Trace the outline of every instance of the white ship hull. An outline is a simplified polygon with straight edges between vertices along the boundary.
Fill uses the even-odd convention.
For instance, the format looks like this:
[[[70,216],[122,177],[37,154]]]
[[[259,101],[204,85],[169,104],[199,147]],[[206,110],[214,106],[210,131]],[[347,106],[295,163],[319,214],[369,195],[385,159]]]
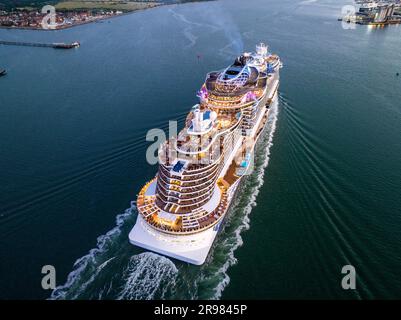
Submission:
[[[179,236],[169,235],[150,228],[139,214],[136,223],[129,235],[129,239],[132,244],[154,252],[196,265],[200,265],[204,263],[206,259],[215,238],[218,232],[218,227],[221,222],[219,222],[216,226],[196,234],[188,235],[177,235]]]

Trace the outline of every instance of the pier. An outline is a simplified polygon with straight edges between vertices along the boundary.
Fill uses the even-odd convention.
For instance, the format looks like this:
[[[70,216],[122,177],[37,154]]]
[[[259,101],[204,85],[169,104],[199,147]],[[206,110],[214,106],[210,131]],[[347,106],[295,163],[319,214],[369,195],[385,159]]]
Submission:
[[[77,48],[80,46],[79,42],[74,42],[69,44],[65,43],[40,43],[32,42],[12,41],[6,41],[0,40],[0,45],[24,46],[37,47],[45,47],[59,49],[68,49]]]

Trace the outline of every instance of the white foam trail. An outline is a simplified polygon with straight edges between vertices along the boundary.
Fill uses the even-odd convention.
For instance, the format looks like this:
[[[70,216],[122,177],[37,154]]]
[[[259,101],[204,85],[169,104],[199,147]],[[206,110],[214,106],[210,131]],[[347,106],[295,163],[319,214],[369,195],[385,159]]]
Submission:
[[[207,27],[211,29],[213,30],[211,31],[217,31],[223,28],[211,24],[207,24],[191,21],[186,18],[183,14],[178,13],[172,9],[169,9],[169,13],[170,11],[173,15],[173,17],[180,21],[186,23],[184,24],[192,25],[200,27]]]
[[[319,0],[306,0],[302,1],[298,4],[303,5],[307,5],[312,4],[317,2]]]
[[[196,44],[198,37],[193,34],[192,32],[192,28],[190,27],[184,29],[184,33],[185,37],[191,42],[189,44],[185,46],[185,48],[189,48],[192,47]]]
[[[178,271],[178,270],[171,260],[163,256],[150,252],[145,252],[140,254],[132,256],[128,265],[124,272],[125,285],[117,298],[118,300],[123,299],[133,300],[142,299],[147,300],[154,299],[156,294],[159,292],[162,297],[169,288],[174,286]]]
[[[99,274],[108,263],[116,258],[117,257],[113,257],[109,259],[96,268],[95,272],[92,273],[90,278],[85,282],[81,285],[80,285],[79,289],[76,294],[70,298],[68,299],[73,300],[77,299],[82,292],[85,292],[86,288],[96,279]]]
[[[227,260],[222,267],[218,270],[217,274],[221,274],[225,276],[215,289],[215,293],[212,299],[220,299],[223,291],[230,281],[230,279],[227,273],[228,268],[236,263],[237,259],[235,258],[234,253],[243,243],[241,235],[242,232],[249,229],[249,224],[250,220],[249,216],[253,207],[257,206],[256,199],[264,182],[264,173],[265,169],[268,165],[270,157],[270,149],[273,144],[273,139],[276,128],[276,124],[278,117],[278,99],[276,98],[272,105],[271,114],[269,117],[268,124],[272,125],[269,134],[267,145],[265,149],[265,158],[263,163],[253,174],[257,174],[257,184],[253,188],[251,193],[249,202],[244,210],[245,215],[243,218],[242,224],[235,230],[235,235],[236,243],[230,248]]]
[[[53,291],[49,299],[53,300],[64,299],[68,293],[70,288],[79,283],[84,272],[90,264],[96,265],[95,259],[98,255],[107,251],[106,246],[114,238],[121,233],[121,228],[124,223],[132,214],[132,213],[136,208],[135,202],[131,202],[131,207],[121,214],[116,217],[116,226],[111,230],[97,239],[97,247],[90,250],[88,254],[80,258],[74,263],[72,272],[68,275],[66,283],[64,285],[56,287]],[[77,298],[89,284],[94,280],[96,276],[113,258],[108,260],[98,267],[95,273],[82,285],[81,284],[73,298]]]
[[[220,28],[210,24],[205,24],[188,20],[183,14],[178,13],[172,9],[169,9],[169,12],[171,12],[173,16],[176,20],[180,21],[188,25],[184,30],[183,33],[185,37],[189,40],[189,43],[185,48],[193,47],[196,43],[198,38],[192,31],[195,25],[195,27],[208,27],[212,29],[212,32],[214,32],[220,29]]]
[[[227,55],[227,54],[235,56],[243,52],[243,45],[242,36],[235,22],[220,3],[214,3],[212,7],[204,7],[197,12],[197,16],[203,16],[209,21],[213,21],[213,24],[196,22],[189,20],[186,16],[171,9],[169,10],[175,19],[186,24],[188,26],[183,30],[184,36],[190,41],[186,48],[194,46],[197,42],[198,36],[194,34],[193,29],[197,28],[203,31],[206,28],[212,29],[207,33],[214,33],[221,30],[230,43],[219,50],[221,55]],[[198,33],[203,34],[204,32]]]
[[[107,260],[98,267],[97,270],[100,271],[106,266],[113,260],[117,257],[113,257]]]

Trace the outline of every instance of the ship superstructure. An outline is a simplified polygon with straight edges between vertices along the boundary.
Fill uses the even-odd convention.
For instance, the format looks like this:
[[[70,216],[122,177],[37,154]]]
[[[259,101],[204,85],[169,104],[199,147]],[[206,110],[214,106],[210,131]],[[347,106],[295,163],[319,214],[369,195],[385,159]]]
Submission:
[[[204,262],[230,204],[241,178],[251,170],[254,147],[266,123],[269,107],[278,89],[281,64],[279,57],[269,53],[267,45],[259,44],[255,53],[245,53],[235,59],[234,63],[223,70],[209,73],[202,87],[198,93],[199,103],[193,107],[186,119],[184,128],[174,137],[166,141],[159,149],[159,166],[157,175],[142,188],[137,198],[138,217],[135,225],[128,237],[132,244],[190,263],[199,265]]]

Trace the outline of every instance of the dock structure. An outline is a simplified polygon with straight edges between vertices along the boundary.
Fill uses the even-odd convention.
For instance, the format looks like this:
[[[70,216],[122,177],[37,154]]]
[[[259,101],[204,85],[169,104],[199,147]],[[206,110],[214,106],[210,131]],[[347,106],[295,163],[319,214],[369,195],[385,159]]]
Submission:
[[[37,47],[45,47],[59,49],[68,49],[77,48],[80,46],[79,42],[67,43],[43,43],[33,42],[13,41],[8,41],[0,40],[0,45],[24,46]]]

